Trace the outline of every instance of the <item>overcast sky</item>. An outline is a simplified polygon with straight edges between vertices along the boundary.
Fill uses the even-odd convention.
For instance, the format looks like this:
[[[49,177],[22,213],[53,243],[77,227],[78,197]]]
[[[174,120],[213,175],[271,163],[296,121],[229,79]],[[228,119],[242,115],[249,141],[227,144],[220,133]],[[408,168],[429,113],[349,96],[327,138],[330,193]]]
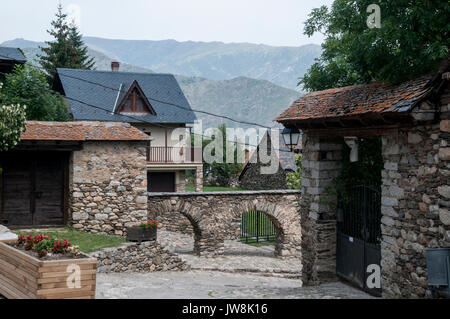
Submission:
[[[63,7],[76,18],[84,35],[118,39],[154,40],[173,39],[180,41],[203,41],[246,42],[276,45],[297,46],[310,43],[320,44],[323,40],[320,35],[309,38],[303,35],[303,24],[312,8],[331,4],[333,0],[127,0],[62,0]],[[17,38],[38,41],[48,40],[49,36],[46,32],[55,13],[58,0],[2,0],[0,12],[0,42]]]

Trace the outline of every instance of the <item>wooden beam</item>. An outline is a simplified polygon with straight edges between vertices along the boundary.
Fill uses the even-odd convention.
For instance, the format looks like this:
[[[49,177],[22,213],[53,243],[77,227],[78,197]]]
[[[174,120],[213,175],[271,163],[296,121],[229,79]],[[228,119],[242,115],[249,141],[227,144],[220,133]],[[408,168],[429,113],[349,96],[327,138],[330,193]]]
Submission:
[[[314,129],[308,130],[308,136],[347,136],[368,137],[381,136],[394,135],[398,134],[398,126],[382,126],[384,127],[360,128],[350,128],[318,129]]]
[[[55,142],[46,142],[44,143],[36,141],[26,141],[18,144],[14,149],[8,152],[23,151],[78,151],[83,149],[83,145],[82,142],[73,143]]]

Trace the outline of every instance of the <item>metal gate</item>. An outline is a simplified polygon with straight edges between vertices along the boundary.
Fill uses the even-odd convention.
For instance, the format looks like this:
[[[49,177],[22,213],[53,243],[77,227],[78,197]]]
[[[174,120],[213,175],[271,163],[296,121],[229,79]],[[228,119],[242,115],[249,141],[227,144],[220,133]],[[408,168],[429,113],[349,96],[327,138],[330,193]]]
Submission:
[[[338,223],[337,234],[337,274],[341,277],[351,282],[370,294],[377,296],[381,296],[381,287],[367,287],[367,277],[373,274],[373,267],[378,267],[381,275],[381,250],[380,246],[381,234],[381,195],[379,191],[372,186],[356,186],[351,188],[345,196],[340,196],[338,203],[337,219]],[[371,267],[369,272],[368,265],[377,265]]]
[[[273,223],[265,213],[257,211],[250,211],[243,214],[241,218],[241,233],[240,238],[242,242],[248,243],[271,242],[275,242],[276,236],[276,229]]]

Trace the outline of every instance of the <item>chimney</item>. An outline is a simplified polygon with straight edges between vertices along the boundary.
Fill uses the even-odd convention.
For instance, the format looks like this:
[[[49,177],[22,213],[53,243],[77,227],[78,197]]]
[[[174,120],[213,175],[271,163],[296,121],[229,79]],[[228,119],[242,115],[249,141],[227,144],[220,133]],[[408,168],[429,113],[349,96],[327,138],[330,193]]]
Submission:
[[[114,62],[111,62],[111,71],[115,72],[119,71],[120,65],[120,63],[116,61],[112,61]]]

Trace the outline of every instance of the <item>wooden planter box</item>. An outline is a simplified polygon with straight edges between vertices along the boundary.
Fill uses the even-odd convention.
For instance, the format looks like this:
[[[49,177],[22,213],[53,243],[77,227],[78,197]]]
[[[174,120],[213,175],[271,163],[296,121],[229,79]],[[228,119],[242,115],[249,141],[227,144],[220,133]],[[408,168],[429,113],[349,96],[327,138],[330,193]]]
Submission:
[[[70,259],[49,261],[42,261],[0,241],[0,294],[9,299],[95,299],[97,259],[93,258]],[[74,274],[71,272],[67,272],[67,267],[74,264],[78,265],[81,271],[80,288],[68,288],[67,283],[68,277]]]
[[[131,227],[127,229],[127,240],[130,241],[136,241],[140,243],[140,242],[156,240],[157,236],[157,227],[153,227],[145,229],[146,228],[140,227]]]

